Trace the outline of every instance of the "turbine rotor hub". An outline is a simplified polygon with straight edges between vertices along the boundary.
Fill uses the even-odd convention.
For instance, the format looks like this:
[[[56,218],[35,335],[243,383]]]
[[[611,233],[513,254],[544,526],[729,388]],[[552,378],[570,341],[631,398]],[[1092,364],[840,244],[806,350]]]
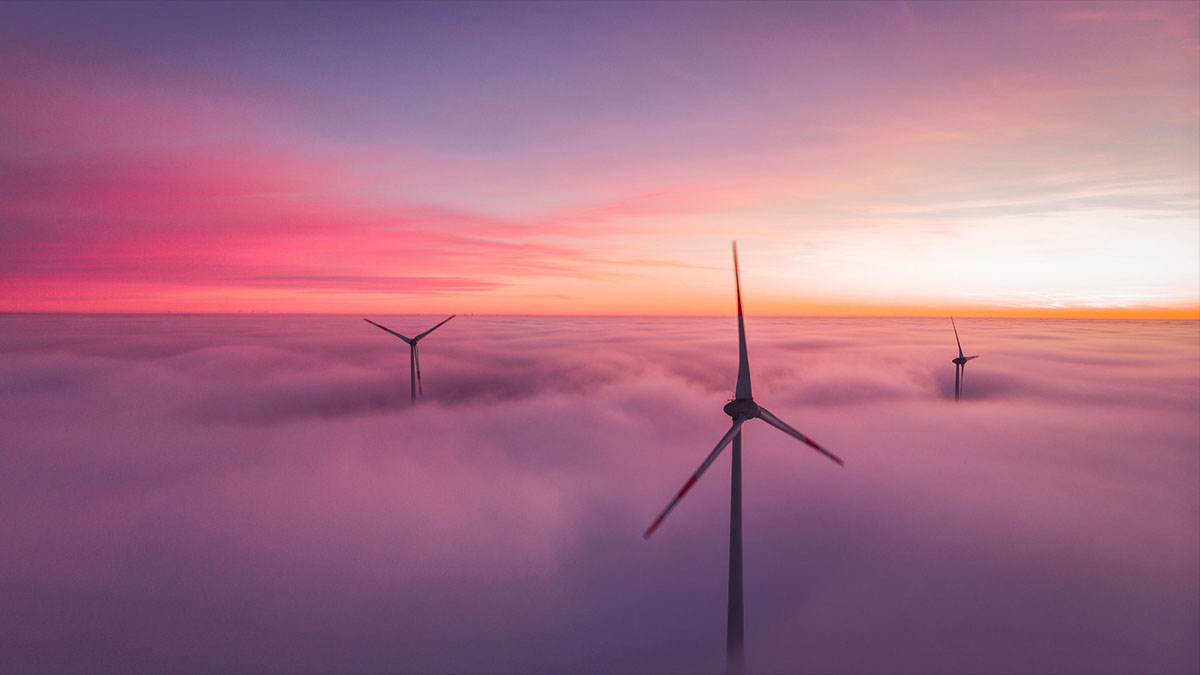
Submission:
[[[734,419],[739,417],[756,418],[760,416],[760,411],[759,407],[752,398],[746,398],[742,399],[734,399],[728,402],[723,408],[724,412]]]

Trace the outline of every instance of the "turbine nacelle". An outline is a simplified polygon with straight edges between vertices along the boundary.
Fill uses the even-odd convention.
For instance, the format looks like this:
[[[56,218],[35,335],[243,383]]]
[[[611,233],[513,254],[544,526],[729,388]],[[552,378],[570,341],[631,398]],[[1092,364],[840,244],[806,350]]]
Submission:
[[[964,365],[968,361],[973,359],[978,358],[978,354],[973,356],[965,357],[961,356],[952,360],[952,363],[959,365]]]
[[[761,416],[761,409],[752,398],[735,398],[727,403],[723,408],[724,412],[734,419],[742,418],[747,419],[757,418]]]

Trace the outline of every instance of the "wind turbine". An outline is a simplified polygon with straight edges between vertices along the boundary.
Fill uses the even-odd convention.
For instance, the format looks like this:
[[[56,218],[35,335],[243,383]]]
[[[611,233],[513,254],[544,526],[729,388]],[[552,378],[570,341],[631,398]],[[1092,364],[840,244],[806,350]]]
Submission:
[[[956,365],[955,398],[957,402],[961,397],[962,384],[965,379],[965,366],[966,362],[972,359],[978,358],[978,355],[970,356],[964,356],[958,334],[952,316],[951,319],[954,330],[958,346],[959,356],[951,361]]]
[[[452,315],[428,330],[411,338],[405,336],[389,329],[368,319],[364,318],[365,321],[401,339],[410,346],[410,369],[412,402],[415,403],[420,387],[420,375],[418,342],[457,315]]]
[[[766,409],[755,402],[752,395],[740,291],[740,277],[738,265],[736,240],[733,247],[738,316],[739,362],[734,399],[722,408],[732,419],[732,424],[713,450],[643,534],[644,539],[648,539],[682,498],[714,461],[724,448],[732,443],[732,460],[730,518],[730,560],[729,564],[726,665],[729,674],[744,672],[744,644],[741,519],[741,426],[753,418],[759,418],[828,457],[840,465],[845,465],[842,460],[781,420]]]

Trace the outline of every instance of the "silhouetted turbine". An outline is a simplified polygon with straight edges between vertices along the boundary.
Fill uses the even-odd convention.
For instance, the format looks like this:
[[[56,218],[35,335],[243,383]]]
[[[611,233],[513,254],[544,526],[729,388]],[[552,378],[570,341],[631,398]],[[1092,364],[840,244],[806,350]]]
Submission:
[[[756,403],[752,396],[742,307],[736,241],[733,250],[738,318],[739,362],[734,399],[724,406],[724,412],[732,418],[732,425],[700,466],[643,534],[645,540],[650,537],[680,500],[692,487],[725,447],[732,443],[732,462],[730,516],[730,553],[727,628],[727,672],[732,673],[744,672],[744,644],[742,566],[741,517],[741,426],[750,419],[758,418],[806,444],[839,464],[844,465],[842,460]]]
[[[428,330],[411,338],[405,336],[365,318],[363,320],[405,341],[410,347],[410,366],[411,394],[412,402],[415,403],[420,386],[420,376],[418,342],[420,340],[457,315],[452,315]]]
[[[955,398],[956,401],[961,398],[962,384],[965,379],[965,364],[970,360],[978,358],[978,355],[968,357],[964,356],[958,334],[952,316],[951,319],[954,330],[958,347],[959,356],[951,361],[956,365]]]

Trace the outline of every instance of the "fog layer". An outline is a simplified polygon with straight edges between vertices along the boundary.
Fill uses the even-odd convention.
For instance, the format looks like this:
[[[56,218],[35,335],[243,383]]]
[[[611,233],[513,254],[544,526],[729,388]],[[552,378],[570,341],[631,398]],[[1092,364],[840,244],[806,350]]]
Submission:
[[[706,672],[723,668],[730,464],[722,455],[648,543],[639,535],[724,433],[737,364],[734,319],[592,319],[460,316],[421,342],[424,398],[410,406],[407,344],[353,317],[0,315],[0,672]],[[1200,665],[1200,332],[1196,322],[959,320],[968,355],[963,401],[953,401],[955,343],[948,319],[755,319],[747,322],[755,399],[847,461],[844,469],[757,420],[743,427],[747,663],[752,671],[843,673],[1195,673]],[[424,330],[443,316],[371,317],[407,336]]]

